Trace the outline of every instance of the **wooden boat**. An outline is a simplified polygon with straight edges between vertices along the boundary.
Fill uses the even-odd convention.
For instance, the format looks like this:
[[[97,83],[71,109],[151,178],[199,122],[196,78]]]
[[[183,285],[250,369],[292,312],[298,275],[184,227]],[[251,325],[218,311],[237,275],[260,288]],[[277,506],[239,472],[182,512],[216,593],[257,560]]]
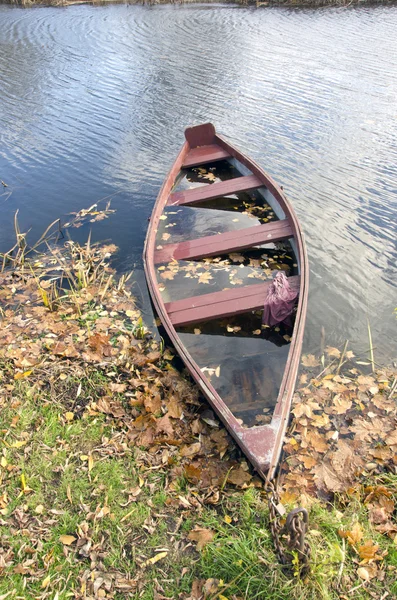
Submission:
[[[208,123],[185,130],[185,142],[160,191],[152,213],[145,243],[144,260],[147,282],[153,303],[165,329],[187,368],[226,427],[261,476],[272,478],[277,466],[288,421],[300,357],[307,305],[308,283],[308,263],[303,235],[296,216],[282,189],[256,164],[219,135],[212,124]],[[269,328],[261,323],[261,311],[275,271],[282,269],[287,276],[290,287],[299,291],[293,322]]]

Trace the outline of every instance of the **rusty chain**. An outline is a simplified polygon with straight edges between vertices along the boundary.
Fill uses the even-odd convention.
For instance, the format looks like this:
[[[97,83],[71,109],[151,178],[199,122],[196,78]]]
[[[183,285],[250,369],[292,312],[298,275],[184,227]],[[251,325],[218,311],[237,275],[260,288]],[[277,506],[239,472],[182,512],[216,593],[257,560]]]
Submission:
[[[280,501],[279,495],[277,487],[272,481],[268,480],[265,487],[267,494],[271,532],[274,544],[280,563],[286,567],[292,567],[295,555],[299,563],[299,569],[300,575],[305,575],[310,570],[310,547],[305,538],[308,528],[308,513],[306,509],[301,507],[294,509],[287,514],[284,525],[282,522],[286,512]]]

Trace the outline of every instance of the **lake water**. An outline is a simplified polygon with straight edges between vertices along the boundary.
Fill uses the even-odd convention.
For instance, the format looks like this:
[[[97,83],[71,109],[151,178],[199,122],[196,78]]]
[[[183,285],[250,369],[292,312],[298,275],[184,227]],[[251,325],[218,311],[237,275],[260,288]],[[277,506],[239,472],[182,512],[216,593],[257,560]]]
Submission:
[[[89,206],[105,197],[111,197],[116,214],[92,227],[95,240],[110,239],[121,248],[115,264],[120,271],[136,269],[135,293],[146,298],[141,256],[147,223],[159,188],[183,140],[184,127],[211,120],[217,129],[263,166],[279,182],[294,205],[306,235],[311,269],[310,297],[304,351],[318,352],[323,327],[326,344],[340,346],[348,338],[357,355],[368,348],[367,317],[371,324],[377,361],[389,361],[397,356],[397,322],[392,310],[397,306],[397,60],[397,7],[382,7],[308,10],[241,7],[218,4],[149,6],[122,5],[24,9],[0,5],[0,177],[9,187],[0,186],[0,252],[13,245],[13,217],[17,208],[22,231],[31,228],[30,240],[38,237],[52,220]],[[75,231],[80,241],[87,238],[89,225]],[[149,319],[148,302],[144,310]]]

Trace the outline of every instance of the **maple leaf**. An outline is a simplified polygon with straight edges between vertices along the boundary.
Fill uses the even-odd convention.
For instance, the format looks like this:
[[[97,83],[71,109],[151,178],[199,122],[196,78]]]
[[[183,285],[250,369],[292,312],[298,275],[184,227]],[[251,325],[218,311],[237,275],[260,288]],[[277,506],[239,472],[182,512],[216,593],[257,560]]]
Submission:
[[[168,414],[167,414],[162,417],[156,420],[156,432],[158,433],[162,432],[172,437],[174,434],[174,430]]]
[[[320,363],[317,359],[313,354],[306,354],[308,355],[303,355],[301,361],[304,367],[315,367],[320,365]]]
[[[162,404],[161,397],[159,393],[155,393],[155,394],[149,396],[145,396],[144,401],[145,410],[149,413],[152,413],[157,414],[161,412],[161,408]]]
[[[209,543],[214,539],[215,533],[213,530],[202,528],[196,526],[194,530],[191,531],[188,535],[188,539],[197,542],[196,547],[197,550],[200,551]]]
[[[331,408],[331,412],[334,414],[345,414],[352,406],[352,401],[346,398],[344,398],[339,394],[338,394],[334,397],[333,401],[333,405]]]
[[[112,347],[110,344],[110,340],[108,335],[104,335],[97,333],[88,338],[88,345],[96,352],[100,355],[105,356],[111,356]]]
[[[212,275],[208,272],[204,272],[199,274],[198,282],[201,283],[205,284],[209,284],[209,280],[213,279]]]
[[[356,522],[353,526],[351,530],[345,530],[347,531],[339,530],[338,532],[341,537],[346,538],[350,545],[356,546],[362,540],[363,536],[363,530],[359,522]]]
[[[372,540],[366,542],[358,547],[358,552],[361,559],[367,561],[374,559],[380,560],[382,556],[377,556],[377,552],[379,549],[379,545],[375,545]]]

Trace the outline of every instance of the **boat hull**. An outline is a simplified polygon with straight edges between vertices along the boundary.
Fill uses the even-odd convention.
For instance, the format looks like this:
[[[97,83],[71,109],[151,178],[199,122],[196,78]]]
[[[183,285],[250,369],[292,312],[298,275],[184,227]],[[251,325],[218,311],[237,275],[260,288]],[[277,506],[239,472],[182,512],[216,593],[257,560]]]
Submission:
[[[217,133],[211,123],[187,129],[185,133],[185,141],[159,192],[150,221],[144,248],[144,265],[148,287],[156,311],[169,337],[188,370],[215,411],[261,477],[272,479],[277,467],[288,422],[300,358],[307,307],[308,283],[308,259],[303,234],[294,211],[282,190],[264,170]],[[155,264],[180,256],[186,260],[214,256],[227,250],[232,251],[283,238],[288,237],[294,249],[298,263],[299,273],[295,283],[299,292],[293,333],[277,399],[270,423],[251,427],[244,426],[235,416],[182,341],[175,327],[185,324],[217,317],[255,310],[265,296],[266,284],[259,286],[249,286],[241,291],[235,289],[228,291],[201,296],[173,302],[165,302],[160,291]],[[224,160],[236,163],[245,181],[238,180],[238,186],[247,189],[261,186],[266,192],[279,219],[276,224],[249,228],[238,232],[189,241],[183,244],[167,244],[159,247],[156,237],[161,217],[166,206],[176,206],[182,203],[192,206],[221,191],[221,186],[230,192],[233,188],[233,183],[223,182],[197,189],[173,193],[173,187],[182,168],[188,168]]]

